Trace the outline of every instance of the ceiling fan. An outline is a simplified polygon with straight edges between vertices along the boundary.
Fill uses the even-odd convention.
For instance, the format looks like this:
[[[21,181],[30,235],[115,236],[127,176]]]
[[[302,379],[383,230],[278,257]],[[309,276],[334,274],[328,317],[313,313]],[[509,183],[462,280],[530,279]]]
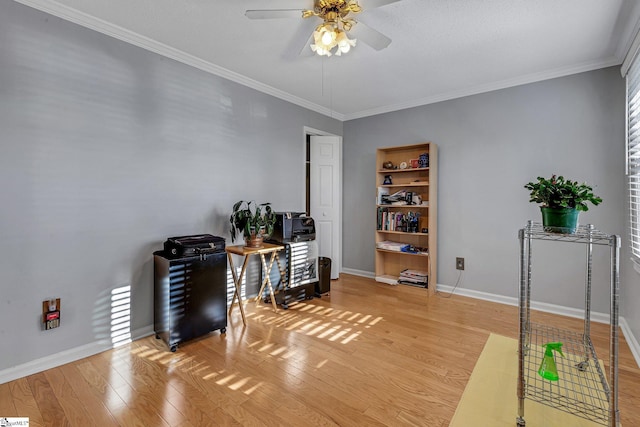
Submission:
[[[356,44],[357,38],[376,50],[381,50],[387,47],[391,42],[390,38],[361,22],[355,20],[354,15],[363,11],[357,0],[313,0],[312,8],[304,9],[299,8],[301,0],[291,0],[292,6],[298,6],[290,9],[268,9],[246,10],[245,14],[249,19],[302,18],[309,21],[303,28],[305,35],[310,31],[311,35],[306,38],[304,47],[299,50],[300,54],[311,40],[310,47],[312,51],[321,56],[341,55],[348,52]],[[387,5],[402,0],[362,0],[367,10]],[[322,18],[322,22],[318,24],[314,17]],[[312,32],[311,26],[316,27]]]

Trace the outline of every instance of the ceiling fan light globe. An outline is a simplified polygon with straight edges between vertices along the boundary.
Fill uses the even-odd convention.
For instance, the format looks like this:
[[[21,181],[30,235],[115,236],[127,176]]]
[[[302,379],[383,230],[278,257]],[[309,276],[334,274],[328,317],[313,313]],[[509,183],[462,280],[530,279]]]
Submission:
[[[328,26],[324,26],[320,31],[322,44],[327,45],[327,46],[332,45],[336,42],[337,36],[336,30],[332,27],[327,25]]]
[[[317,49],[321,49],[325,51],[330,51],[336,44],[337,43],[333,42],[329,44],[324,43],[322,37],[313,38],[315,42],[314,45],[317,51]]]
[[[338,49],[341,53],[345,53],[349,52],[352,46],[355,46],[355,38],[354,40],[350,40],[347,35],[344,31],[340,31],[338,35],[337,40]]]
[[[320,45],[315,44],[311,44],[313,45],[310,45],[311,50],[320,56],[331,56],[331,52]]]
[[[339,56],[350,51],[356,44],[356,40],[350,40],[347,33],[357,21],[347,16],[350,13],[356,13],[361,11],[361,10],[356,0],[316,0],[314,11],[315,15],[323,19],[322,23],[316,27],[312,35],[313,41],[311,45],[312,51],[321,56]]]

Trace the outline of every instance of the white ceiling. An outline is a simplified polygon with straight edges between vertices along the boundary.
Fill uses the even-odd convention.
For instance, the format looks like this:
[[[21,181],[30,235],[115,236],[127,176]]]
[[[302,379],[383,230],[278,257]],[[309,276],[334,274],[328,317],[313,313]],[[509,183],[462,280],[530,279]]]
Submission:
[[[291,8],[291,0],[15,0],[20,2],[257,89],[341,120],[347,120],[594,69],[620,64],[637,30],[640,7],[638,0],[404,0],[367,11],[367,0],[358,0],[364,10],[356,19],[392,38],[391,46],[379,52],[361,42],[348,54],[330,58],[314,56],[308,48],[296,55],[309,35],[309,21],[304,19],[250,20],[244,16],[245,9],[274,9]],[[297,0],[300,8],[311,8],[314,0]]]

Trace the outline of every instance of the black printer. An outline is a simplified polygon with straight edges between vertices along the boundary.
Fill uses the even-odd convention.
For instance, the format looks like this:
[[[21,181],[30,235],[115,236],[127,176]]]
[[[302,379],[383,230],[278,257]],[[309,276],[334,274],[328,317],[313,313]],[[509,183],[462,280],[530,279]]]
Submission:
[[[314,220],[303,212],[275,212],[276,218],[276,222],[274,226],[274,231],[269,240],[277,243],[300,242],[315,240],[316,233]]]

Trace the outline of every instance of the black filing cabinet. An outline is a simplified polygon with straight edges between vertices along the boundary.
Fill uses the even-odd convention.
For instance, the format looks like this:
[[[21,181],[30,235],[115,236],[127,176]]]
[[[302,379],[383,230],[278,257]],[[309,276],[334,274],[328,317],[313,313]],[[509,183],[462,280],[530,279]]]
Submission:
[[[178,344],[201,336],[217,330],[225,334],[227,323],[227,286],[226,281],[227,259],[224,250],[219,252],[180,257],[170,257],[163,251],[154,252],[154,327],[156,338],[164,340],[172,351],[176,351]]]

